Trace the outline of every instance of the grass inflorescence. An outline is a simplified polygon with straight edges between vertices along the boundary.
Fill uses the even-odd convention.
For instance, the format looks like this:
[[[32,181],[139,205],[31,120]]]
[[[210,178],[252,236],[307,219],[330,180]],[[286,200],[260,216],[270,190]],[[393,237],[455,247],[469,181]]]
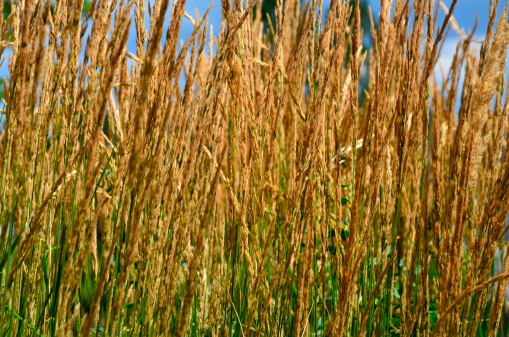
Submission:
[[[498,1],[491,1],[489,27],[481,43],[459,30],[453,16],[456,0],[441,17],[439,1],[382,0],[379,15],[361,13],[359,1],[332,1],[327,9],[322,1],[278,0],[274,15],[262,15],[262,1],[221,0],[223,24],[212,31],[207,14],[192,16],[185,11],[185,1],[103,0],[11,1],[9,16],[0,16],[0,52],[13,48],[8,60],[9,78],[4,80],[3,128],[0,137],[0,336],[505,336],[508,330],[506,291],[509,274],[509,253],[504,239],[509,203],[508,111],[509,107],[505,69],[509,39],[507,9],[500,14]],[[450,25],[461,35],[451,67],[438,76],[438,62]],[[195,29],[186,41],[178,41],[183,20],[190,21]],[[368,28],[374,45],[367,49],[362,42]],[[127,50],[130,33],[135,32],[136,50]]]

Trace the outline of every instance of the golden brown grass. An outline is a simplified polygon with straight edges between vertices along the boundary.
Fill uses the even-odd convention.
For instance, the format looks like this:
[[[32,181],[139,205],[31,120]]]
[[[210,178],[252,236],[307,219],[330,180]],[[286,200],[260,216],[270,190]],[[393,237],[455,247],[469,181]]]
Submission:
[[[184,11],[184,1],[160,0],[150,10],[143,0],[94,0],[86,16],[82,15],[83,1],[17,1],[9,18],[0,18],[1,51],[11,44],[10,77],[5,83],[5,123],[0,142],[0,335],[5,336],[231,336],[500,336],[506,334],[507,322],[501,325],[509,268],[504,221],[509,211],[508,98],[504,75],[509,37],[507,12],[497,14],[498,1],[491,1],[490,25],[479,53],[473,47],[472,35],[462,37],[452,65],[439,84],[434,73],[456,1],[443,22],[437,21],[437,1],[382,1],[377,29],[372,21],[373,49],[362,48],[359,2],[332,1],[326,16],[322,1],[278,1],[276,20],[264,31],[259,1],[222,0],[223,24],[217,36],[213,38],[206,16],[194,18]],[[178,38],[182,20],[190,20],[196,29],[180,49]],[[368,65],[369,86],[360,104],[360,69]],[[136,25],[137,53],[126,51],[130,25]],[[501,256],[503,271],[495,275],[493,267],[496,256]],[[162,29],[167,11],[172,11],[169,30]]]

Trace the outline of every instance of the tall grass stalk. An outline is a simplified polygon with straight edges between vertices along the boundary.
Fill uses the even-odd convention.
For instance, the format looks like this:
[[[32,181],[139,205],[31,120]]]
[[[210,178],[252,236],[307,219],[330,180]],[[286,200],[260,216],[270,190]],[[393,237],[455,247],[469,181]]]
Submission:
[[[498,14],[498,1],[491,1],[489,26],[480,48],[472,34],[462,34],[451,67],[437,77],[438,64],[450,26],[457,29],[453,14],[458,1],[454,0],[442,22],[438,1],[381,0],[379,17],[370,16],[373,48],[363,48],[359,1],[331,1],[328,10],[321,1],[278,0],[273,22],[262,18],[261,1],[222,0],[222,26],[212,32],[207,14],[192,16],[185,11],[185,1],[94,0],[83,15],[84,0],[13,1],[9,17],[0,16],[0,52],[12,47],[2,113],[5,123],[0,139],[0,336],[506,336],[509,329],[506,306],[509,265],[505,220],[509,210],[508,95],[505,69],[509,39],[507,9]],[[183,20],[190,21],[195,28],[187,41],[178,41]],[[129,36],[135,30],[136,51],[127,51]],[[370,78],[362,93],[361,77]]]

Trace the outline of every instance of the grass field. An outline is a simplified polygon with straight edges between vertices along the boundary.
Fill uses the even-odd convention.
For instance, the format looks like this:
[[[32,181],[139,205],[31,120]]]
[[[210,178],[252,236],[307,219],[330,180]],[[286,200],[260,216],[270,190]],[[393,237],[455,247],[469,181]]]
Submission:
[[[9,17],[0,16],[0,52],[12,47],[8,78],[4,80],[3,129],[0,136],[0,336],[508,336],[509,327],[506,292],[509,275],[509,251],[504,239],[509,203],[507,57],[509,30],[507,12],[497,12],[498,1],[491,1],[490,25],[481,44],[463,34],[450,69],[437,76],[437,62],[449,29],[455,29],[454,8],[462,3],[454,0],[444,21],[438,19],[438,1],[382,0],[380,16],[362,23],[359,2],[332,1],[327,9],[321,1],[279,0],[273,22],[262,19],[260,1],[222,0],[223,25],[210,30],[207,19],[185,13],[183,1],[158,0],[153,8],[143,0],[95,0],[87,3],[82,0],[14,0]],[[191,21],[196,29],[186,42],[177,41],[182,21]],[[371,27],[373,48],[363,48],[361,27]],[[131,26],[136,26],[136,53],[126,50]],[[172,13],[168,30],[164,30],[165,13]]]

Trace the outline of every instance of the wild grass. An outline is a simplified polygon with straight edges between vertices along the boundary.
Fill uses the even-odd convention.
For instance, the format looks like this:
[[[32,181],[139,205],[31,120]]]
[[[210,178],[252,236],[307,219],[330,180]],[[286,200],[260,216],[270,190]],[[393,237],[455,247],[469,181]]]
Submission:
[[[379,16],[371,19],[373,49],[362,48],[359,2],[331,1],[328,11],[321,1],[278,1],[274,23],[264,27],[259,1],[222,0],[222,26],[211,31],[206,16],[192,16],[184,11],[185,1],[158,0],[153,7],[143,0],[93,0],[86,15],[82,15],[83,0],[15,0],[8,18],[0,16],[1,52],[10,46],[9,78],[5,80],[4,125],[0,142],[0,335],[9,336],[505,336],[508,330],[505,292],[509,275],[509,262],[504,223],[509,210],[508,101],[505,65],[509,40],[508,12],[497,13],[498,1],[490,1],[490,24],[481,44],[473,40],[473,34],[462,36],[450,69],[436,77],[437,63],[458,1],[454,0],[446,19],[438,21],[438,1],[382,1]],[[178,39],[183,20],[190,20],[195,28],[190,38],[181,45]],[[136,26],[136,53],[127,51],[130,26]],[[360,91],[360,77],[369,77],[369,86]],[[163,29],[166,12],[172,12],[168,30]]]

